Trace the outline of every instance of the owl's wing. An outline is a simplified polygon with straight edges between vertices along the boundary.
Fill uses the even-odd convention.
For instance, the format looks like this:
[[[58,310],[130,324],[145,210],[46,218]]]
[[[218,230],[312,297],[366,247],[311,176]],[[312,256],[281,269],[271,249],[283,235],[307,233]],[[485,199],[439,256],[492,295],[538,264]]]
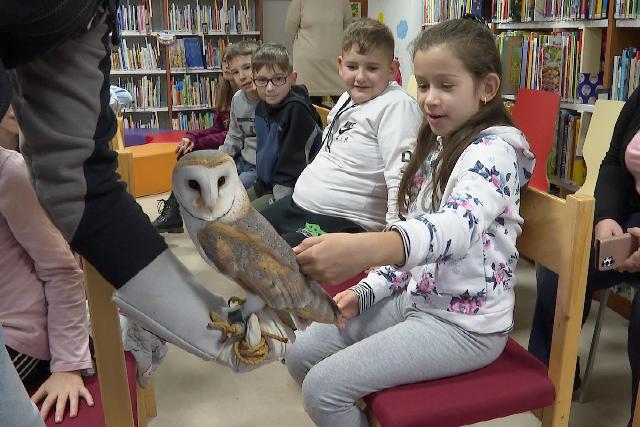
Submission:
[[[264,242],[259,236],[249,230],[232,225],[216,222],[205,226],[197,235],[198,241],[207,257],[222,273],[240,281],[249,291],[261,297],[267,305],[273,308],[290,311],[311,320],[327,323],[336,323],[340,312],[333,300],[315,284],[307,282],[300,272],[296,263],[282,262],[282,255],[275,253],[272,247]]]

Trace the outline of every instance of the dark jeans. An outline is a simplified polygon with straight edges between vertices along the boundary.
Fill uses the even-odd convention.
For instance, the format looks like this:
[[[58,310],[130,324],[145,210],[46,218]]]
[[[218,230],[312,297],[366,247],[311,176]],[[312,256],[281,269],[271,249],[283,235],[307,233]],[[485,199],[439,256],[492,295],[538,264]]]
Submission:
[[[260,213],[273,225],[276,230],[285,240],[292,247],[296,246],[306,238],[316,235],[327,233],[333,233],[342,232],[351,233],[366,232],[364,228],[354,222],[344,218],[312,213],[303,209],[294,203],[291,195],[288,195],[264,208]]]
[[[537,283],[537,296],[528,350],[545,364],[549,363],[557,290],[558,275],[540,264],[536,269]],[[627,283],[635,287],[640,287],[640,273],[621,273],[615,270],[605,271],[598,271],[594,266],[594,250],[591,251],[583,316],[583,325],[586,320],[591,307],[592,297],[593,292],[609,288],[620,283]],[[640,292],[636,291],[632,304],[630,321],[628,331],[628,355],[631,367],[632,379],[632,401],[631,414],[634,409],[640,375]],[[624,231],[630,227],[640,226],[640,214],[633,214],[623,226]]]

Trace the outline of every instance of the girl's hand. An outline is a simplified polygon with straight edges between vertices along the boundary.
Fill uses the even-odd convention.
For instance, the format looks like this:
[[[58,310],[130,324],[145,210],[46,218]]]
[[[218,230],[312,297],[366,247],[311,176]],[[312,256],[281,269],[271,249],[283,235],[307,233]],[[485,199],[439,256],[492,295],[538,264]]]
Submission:
[[[79,396],[83,397],[89,406],[93,406],[94,402],[90,393],[85,387],[79,371],[72,371],[70,372],[54,372],[40,387],[34,394],[31,399],[36,405],[44,398],[40,413],[44,421],[55,403],[55,423],[61,423],[64,417],[64,410],[68,400],[70,408],[69,415],[73,418],[78,414]]]
[[[339,293],[334,296],[334,300],[337,304],[341,312],[341,317],[337,326],[340,331],[344,330],[346,326],[347,321],[351,319],[359,314],[359,301],[358,296],[352,289],[348,289]]]
[[[362,253],[365,249],[360,242],[361,238],[359,234],[337,233],[330,233],[315,237],[307,238],[297,246],[293,248],[298,262],[303,273],[313,280],[323,284],[339,284],[355,276],[365,270],[370,265],[362,259]]]
[[[595,226],[594,231],[594,235],[595,239],[602,239],[623,234],[623,231],[621,227],[615,220],[611,219],[603,219],[598,222]]]
[[[619,271],[624,272],[635,273],[640,272],[640,248],[632,254],[621,264],[615,269]],[[631,235],[637,238],[640,238],[640,228],[633,227],[627,230]]]
[[[404,264],[404,248],[401,236],[396,231],[386,232],[340,233],[331,233],[305,239],[298,246],[293,248],[302,272],[313,280],[326,285],[338,284],[352,278],[374,265]]]
[[[177,145],[176,150],[176,154],[179,156],[186,154],[192,151],[194,146],[194,142],[187,138],[182,138],[181,142]]]

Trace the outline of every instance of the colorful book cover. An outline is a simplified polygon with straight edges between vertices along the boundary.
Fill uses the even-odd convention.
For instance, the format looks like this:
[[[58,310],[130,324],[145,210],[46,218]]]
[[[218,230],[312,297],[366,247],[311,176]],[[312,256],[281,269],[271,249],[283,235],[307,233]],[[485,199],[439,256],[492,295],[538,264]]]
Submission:
[[[561,37],[549,36],[547,43],[542,46],[542,65],[540,75],[540,89],[546,91],[552,92],[561,95],[562,69],[562,55],[563,53]]]
[[[184,43],[186,66],[189,68],[204,68],[201,45],[200,44],[200,39],[195,37],[189,37],[184,39]]]

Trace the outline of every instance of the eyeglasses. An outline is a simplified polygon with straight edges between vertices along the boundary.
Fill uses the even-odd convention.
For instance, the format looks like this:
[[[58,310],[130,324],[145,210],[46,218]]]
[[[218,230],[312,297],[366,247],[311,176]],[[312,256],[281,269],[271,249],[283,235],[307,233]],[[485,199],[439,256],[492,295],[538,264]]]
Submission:
[[[255,85],[258,87],[266,87],[270,81],[274,86],[281,86],[285,84],[287,80],[288,76],[277,76],[270,79],[263,77],[259,77],[253,80]]]

